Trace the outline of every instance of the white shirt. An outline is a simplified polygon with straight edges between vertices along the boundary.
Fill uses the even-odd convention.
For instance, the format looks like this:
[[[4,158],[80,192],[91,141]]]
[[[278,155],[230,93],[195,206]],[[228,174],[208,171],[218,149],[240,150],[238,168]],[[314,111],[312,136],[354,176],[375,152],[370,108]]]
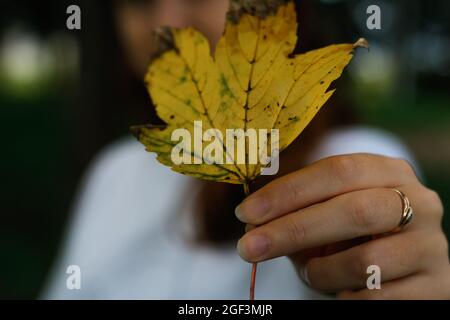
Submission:
[[[113,144],[100,154],[89,169],[75,204],[62,254],[55,266],[43,297],[49,299],[248,299],[251,266],[239,257],[234,247],[218,249],[193,246],[185,241],[179,226],[189,221],[192,210],[192,198],[196,191],[191,178],[175,173],[157,162],[154,155],[146,152],[140,143],[130,138]],[[365,152],[407,159],[414,164],[409,152],[395,137],[379,130],[361,127],[336,130],[325,136],[309,160],[313,161],[332,155]],[[313,299],[326,297],[304,285],[297,275],[291,263],[286,256],[258,264],[256,299]],[[70,265],[79,266],[81,271],[81,289],[68,289],[65,282],[70,275],[65,272]]]

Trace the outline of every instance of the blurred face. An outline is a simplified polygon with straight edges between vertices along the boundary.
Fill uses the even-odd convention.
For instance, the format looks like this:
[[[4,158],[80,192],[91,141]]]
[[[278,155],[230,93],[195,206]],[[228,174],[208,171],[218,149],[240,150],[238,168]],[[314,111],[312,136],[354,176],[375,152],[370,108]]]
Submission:
[[[143,76],[146,70],[152,50],[152,30],[159,26],[184,27],[193,27],[201,32],[209,39],[213,47],[216,44],[222,33],[225,20],[225,15],[228,8],[228,0],[118,0],[116,7],[116,20],[118,28],[119,37],[129,63],[137,76]]]

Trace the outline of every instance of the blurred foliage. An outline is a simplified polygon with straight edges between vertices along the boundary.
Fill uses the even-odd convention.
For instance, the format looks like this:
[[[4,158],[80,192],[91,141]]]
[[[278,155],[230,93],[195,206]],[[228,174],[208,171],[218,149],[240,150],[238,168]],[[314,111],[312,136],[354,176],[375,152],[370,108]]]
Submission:
[[[0,69],[0,111],[2,122],[0,135],[3,139],[1,165],[2,165],[0,243],[1,260],[0,267],[0,298],[33,298],[38,296],[58,249],[67,219],[71,201],[84,163],[77,163],[77,157],[73,153],[75,143],[83,143],[82,139],[74,138],[74,118],[78,112],[72,97],[76,90],[75,75],[67,79],[59,77],[57,73],[40,79],[39,84],[28,87],[8,87],[5,83],[4,73]],[[387,22],[391,21],[391,32],[361,34],[363,29],[357,20],[367,2],[362,0],[340,1],[314,1],[315,10],[320,10],[321,23],[312,20],[312,26],[323,28],[323,32],[336,42],[349,41],[361,35],[373,38],[375,43],[385,41],[380,47],[383,51],[372,50],[372,58],[379,51],[381,59],[386,65],[382,71],[392,77],[390,85],[382,81],[377,84],[365,83],[358,76],[358,70],[353,72],[353,77],[347,76],[350,82],[348,95],[352,96],[364,123],[384,128],[399,135],[415,154],[422,168],[427,185],[440,193],[446,208],[450,208],[450,95],[450,71],[443,67],[422,71],[415,68],[425,56],[407,54],[422,52],[425,47],[414,50],[407,46],[409,37],[424,30],[431,30],[435,34],[449,43],[450,31],[447,24],[450,20],[447,0],[426,1],[422,0],[392,2],[388,1],[378,1],[386,11],[396,13],[385,17]],[[0,3],[0,38],[8,26],[19,24],[32,29],[41,40],[57,32],[64,31],[66,5],[79,2],[53,0],[32,2],[23,0],[7,0]],[[444,223],[446,232],[450,236],[450,219],[447,214]],[[346,15],[354,18],[343,19]]]
[[[375,97],[365,100],[365,107],[362,111],[363,122],[375,126],[384,128],[401,137],[413,152],[421,168],[425,185],[439,193],[443,201],[445,209],[450,207],[450,95],[432,94],[425,92],[418,94],[413,103],[401,93],[390,97]],[[444,216],[444,228],[448,236],[450,236],[450,218],[448,214]]]
[[[67,145],[69,138],[69,120],[62,106],[60,97],[47,95],[34,100],[10,100],[0,95],[2,122],[0,134],[8,139],[2,146],[2,168],[3,168],[1,193],[3,198],[1,206],[0,247],[2,254],[0,292],[0,298],[19,298],[34,297],[42,284],[56,249],[70,200],[74,185],[75,177],[70,175],[70,162]]]

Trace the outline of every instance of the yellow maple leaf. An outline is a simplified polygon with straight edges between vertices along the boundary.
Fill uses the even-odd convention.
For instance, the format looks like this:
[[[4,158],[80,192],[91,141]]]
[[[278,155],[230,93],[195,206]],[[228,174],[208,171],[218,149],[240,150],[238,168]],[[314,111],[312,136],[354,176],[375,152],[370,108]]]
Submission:
[[[299,135],[334,92],[328,90],[331,83],[338,78],[352,58],[354,49],[359,46],[368,47],[364,38],[353,44],[332,45],[292,57],[297,41],[297,20],[294,2],[285,0],[231,0],[224,33],[217,45],[214,58],[207,39],[200,33],[191,28],[184,29],[166,28],[159,30],[159,51],[149,67],[145,80],[158,115],[167,125],[163,127],[145,126],[132,126],[132,131],[145,146],[148,151],[157,153],[157,159],[177,172],[204,179],[246,185],[257,177],[268,163],[251,161],[250,143],[245,139],[245,161],[236,161],[233,156],[237,153],[237,142],[228,149],[225,140],[229,129],[278,130],[279,134],[276,140],[268,134],[267,140],[269,144],[276,142],[281,152]],[[210,149],[217,151],[217,144],[223,151],[224,162],[204,158],[212,157],[213,152],[205,153],[208,146],[201,146],[200,151],[192,146],[192,141],[185,143],[183,152],[187,152],[189,160],[178,164],[173,161],[173,153],[178,144],[172,134],[182,127],[195,138],[195,130],[217,129],[220,133],[210,137],[214,144]],[[260,149],[255,157],[262,158]],[[271,150],[264,150],[271,156]]]

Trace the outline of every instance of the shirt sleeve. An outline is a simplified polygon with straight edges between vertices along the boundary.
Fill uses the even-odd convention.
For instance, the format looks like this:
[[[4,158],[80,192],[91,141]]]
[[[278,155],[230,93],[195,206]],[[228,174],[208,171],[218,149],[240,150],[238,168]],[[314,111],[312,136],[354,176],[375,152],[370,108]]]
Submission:
[[[130,237],[128,233],[135,229],[127,223],[133,223],[128,219],[123,218],[126,214],[119,216],[117,208],[127,181],[132,179],[124,168],[131,168],[136,162],[133,158],[136,153],[136,145],[127,141],[119,141],[108,147],[97,156],[89,167],[80,184],[79,191],[74,200],[74,205],[70,213],[66,235],[61,244],[60,253],[56,262],[49,274],[48,281],[42,292],[42,299],[95,299],[99,297],[98,288],[104,287],[107,280],[102,278],[105,266],[115,259],[116,251],[120,249],[121,241]],[[73,266],[80,271],[81,289],[71,288],[67,284],[73,271]]]

